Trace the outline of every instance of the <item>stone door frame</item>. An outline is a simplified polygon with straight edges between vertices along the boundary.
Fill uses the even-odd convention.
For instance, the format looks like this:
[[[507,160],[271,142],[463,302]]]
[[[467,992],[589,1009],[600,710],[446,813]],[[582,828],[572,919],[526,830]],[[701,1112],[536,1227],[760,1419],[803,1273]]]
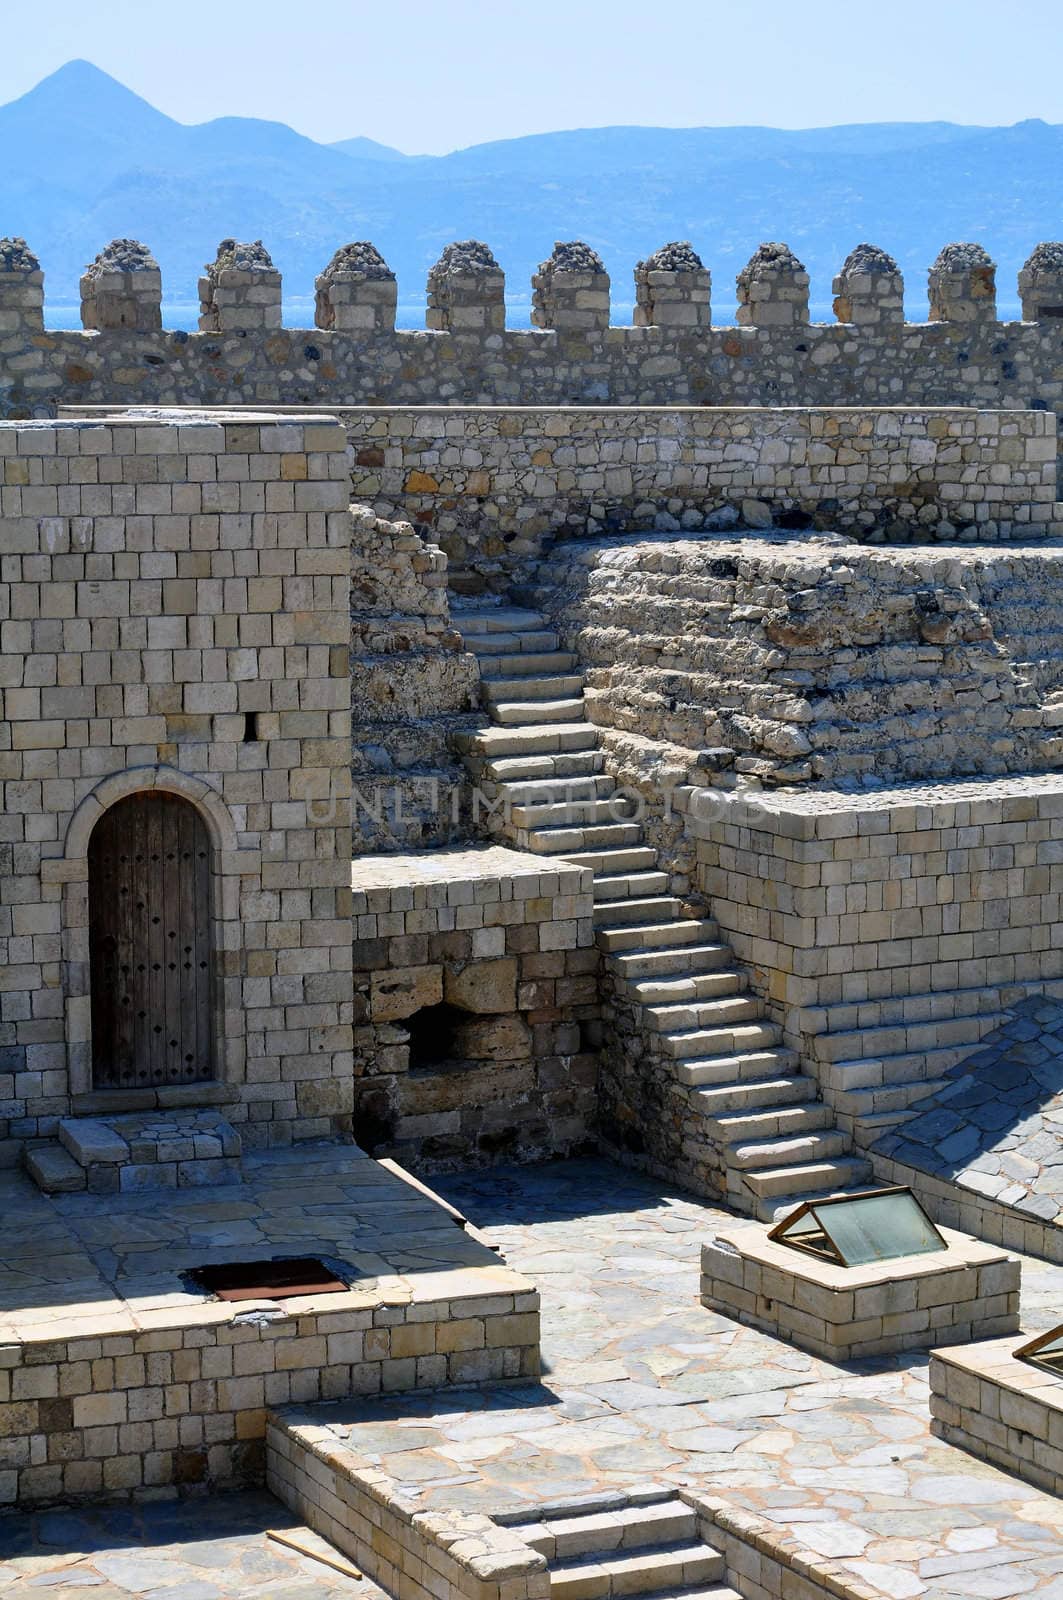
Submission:
[[[244,1081],[246,1060],[245,1021],[239,993],[243,969],[243,944],[240,902],[242,877],[252,873],[256,888],[261,880],[261,851],[241,848],[233,818],[218,792],[201,779],[161,764],[129,769],[107,776],[80,803],[68,821],[63,856],[42,862],[42,882],[62,884],[61,952],[68,1087],[70,1097],[93,1094],[89,924],[88,842],[98,820],[114,803],[131,795],[156,790],[180,796],[196,807],[206,827],[211,849],[211,897],[212,1021],[216,1083],[238,1084]],[[167,1092],[194,1104],[197,1090],[210,1091],[211,1083],[181,1085]],[[136,1095],[139,1090],[106,1090],[109,1099]]]

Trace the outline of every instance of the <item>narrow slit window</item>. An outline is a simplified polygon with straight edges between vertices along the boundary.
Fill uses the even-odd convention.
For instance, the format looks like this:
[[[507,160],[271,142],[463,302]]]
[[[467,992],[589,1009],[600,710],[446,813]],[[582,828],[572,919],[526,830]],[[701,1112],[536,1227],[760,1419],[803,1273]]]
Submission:
[[[245,712],[244,723],[243,743],[250,743],[257,742],[259,738],[258,725],[258,713],[254,711]]]

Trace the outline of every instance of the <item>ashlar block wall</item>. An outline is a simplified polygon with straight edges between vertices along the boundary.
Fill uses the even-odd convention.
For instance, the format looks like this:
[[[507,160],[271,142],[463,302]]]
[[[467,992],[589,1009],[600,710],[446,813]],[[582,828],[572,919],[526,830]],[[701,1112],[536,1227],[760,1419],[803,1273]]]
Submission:
[[[57,1119],[72,1112],[224,1101],[252,1146],[349,1127],[351,1068],[349,583],[351,530],[345,431],[329,419],[151,413],[91,422],[0,425],[0,1160],[14,1161],[23,1141],[53,1134]],[[91,1033],[88,848],[95,824],[116,801],[157,790],[182,797],[197,809],[209,839],[213,1083],[168,1082],[98,1090]]]

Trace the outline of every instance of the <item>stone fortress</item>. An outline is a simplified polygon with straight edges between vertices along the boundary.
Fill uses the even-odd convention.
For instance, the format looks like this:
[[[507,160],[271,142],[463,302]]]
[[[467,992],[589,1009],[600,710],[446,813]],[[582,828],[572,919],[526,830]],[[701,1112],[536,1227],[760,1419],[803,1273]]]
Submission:
[[[729,1499],[716,1441],[577,1472],[580,1439],[536,1493],[471,1452],[451,1498],[411,1485],[379,1440],[416,1421],[412,1454],[440,1452],[440,1411],[529,1407],[567,1425],[564,1392],[535,1382],[549,1337],[536,1279],[436,1192],[512,1162],[562,1175],[594,1152],[697,1199],[699,1218],[763,1225],[808,1200],[903,1183],[946,1233],[921,1275],[783,1281],[786,1249],[705,1239],[704,1312],[715,1338],[772,1329],[814,1354],[823,1383],[898,1350],[960,1343],[934,1358],[927,1471],[952,1472],[968,1506],[1016,1473],[1041,1538],[1063,1479],[1063,1406],[1009,1359],[1019,1337],[1019,1284],[1063,1262],[1063,621],[1063,512],[1057,420],[1063,405],[1063,244],[1039,244],[1019,276],[1023,322],[997,322],[994,262],[978,244],[946,245],[929,271],[930,322],[906,324],[901,274],[884,250],[858,245],[834,279],[836,324],[809,323],[809,276],[787,245],[763,244],[737,278],[737,324],[713,326],[711,274],[690,244],[671,243],[636,266],[634,327],[610,327],[610,278],[587,244],[558,244],[533,279],[533,330],[506,330],[503,268],[480,241],[449,244],[429,275],[425,331],[395,331],[396,279],[371,243],[343,246],[317,280],[315,329],[283,327],[280,278],[264,244],[224,240],[201,281],[198,333],[163,330],[161,272],[143,243],[115,239],[84,273],[81,333],[46,329],[42,267],[22,239],[2,239],[0,259],[0,1500],[23,1506],[263,1482],[393,1595],[496,1600],[631,1593],[853,1600],[920,1594],[906,1568],[803,1542],[738,1480]],[[216,1298],[195,1278],[204,1268],[276,1262],[314,1252],[300,1297]],[[675,1394],[639,1402],[635,1376],[624,1425],[642,1447]],[[1016,1547],[1027,1593],[1045,1578],[1034,1543]]]

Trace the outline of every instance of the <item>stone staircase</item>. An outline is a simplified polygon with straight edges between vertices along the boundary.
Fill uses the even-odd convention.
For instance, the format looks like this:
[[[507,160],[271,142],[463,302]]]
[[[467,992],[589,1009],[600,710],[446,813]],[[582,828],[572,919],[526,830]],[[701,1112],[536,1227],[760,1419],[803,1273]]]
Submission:
[[[781,1046],[779,1026],[769,1022],[713,922],[669,892],[670,883],[632,810],[606,771],[599,730],[587,720],[578,663],[540,613],[515,607],[465,608],[455,604],[451,619],[480,662],[483,700],[492,724],[458,739],[473,777],[495,806],[491,824],[517,847],[592,868],[597,938],[615,994],[634,1014],[641,1047],[673,1088],[684,1091],[684,1119],[696,1122],[696,1139],[712,1146],[727,1200],[742,1210],[767,1218],[804,1198],[866,1183],[872,1167],[852,1149],[812,1078],[801,1073],[795,1053]]]
[[[648,1596],[663,1600],[739,1600],[735,1592],[726,1586],[724,1557],[700,1539],[696,1512],[667,1491],[658,1491],[659,1499],[620,1495],[588,1511],[587,1506],[541,1508],[534,1518],[519,1522],[496,1516],[549,1561],[550,1600],[607,1600],[614,1596]]]
[[[58,1123],[58,1139],[25,1149],[25,1168],[45,1193],[87,1192],[105,1194],[241,1182],[241,1139],[235,1128],[214,1110],[157,1111],[106,1116],[67,1118]]]

